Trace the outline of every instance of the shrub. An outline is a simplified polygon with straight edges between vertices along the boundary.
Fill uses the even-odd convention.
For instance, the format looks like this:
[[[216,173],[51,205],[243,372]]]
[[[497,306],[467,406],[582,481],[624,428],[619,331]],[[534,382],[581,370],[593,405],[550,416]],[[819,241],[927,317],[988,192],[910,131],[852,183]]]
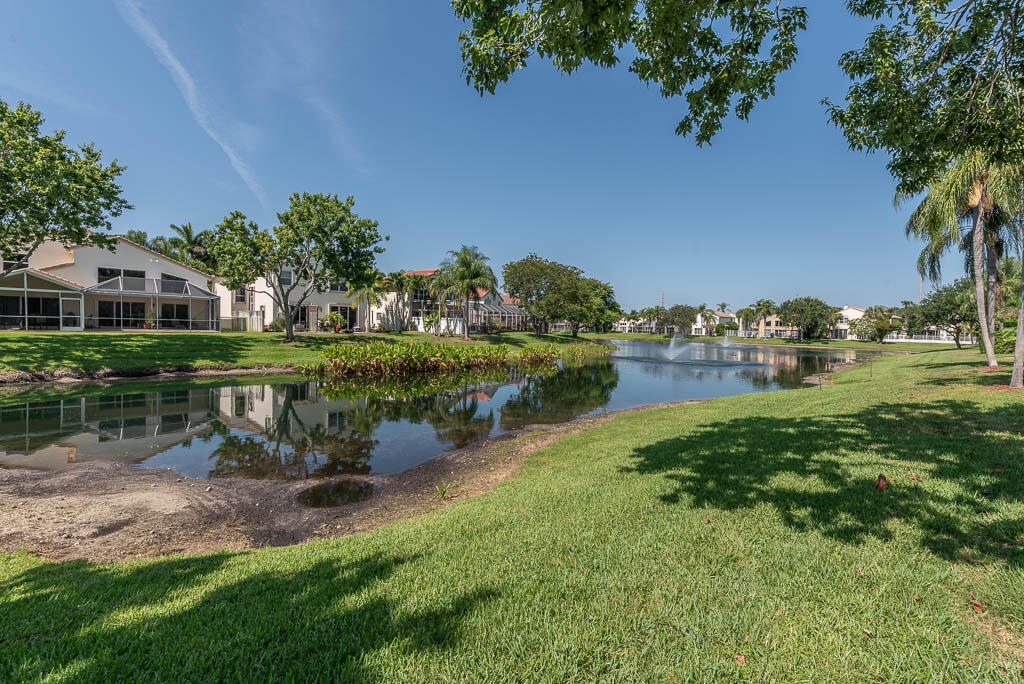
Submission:
[[[459,373],[467,371],[502,370],[510,366],[528,366],[553,365],[557,360],[577,361],[589,356],[609,354],[615,347],[590,343],[562,345],[547,344],[528,347],[515,354],[508,345],[460,345],[433,343],[411,343],[384,341],[373,341],[365,344],[338,344],[327,347],[322,354],[323,361],[300,366],[300,370],[306,375],[319,378],[404,376],[422,373]]]
[[[269,331],[274,332],[280,332],[284,331],[285,327],[284,317],[279,315],[272,320],[268,326]]]
[[[998,354],[1010,354],[1014,353],[1016,338],[1016,329],[1007,328],[996,333],[994,341],[994,351]]]

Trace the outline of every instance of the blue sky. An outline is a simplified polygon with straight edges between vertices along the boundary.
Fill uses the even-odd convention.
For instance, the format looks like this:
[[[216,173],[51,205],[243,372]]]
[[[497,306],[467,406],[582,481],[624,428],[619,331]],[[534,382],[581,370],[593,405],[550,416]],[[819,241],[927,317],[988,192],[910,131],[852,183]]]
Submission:
[[[728,302],[735,309],[761,297],[819,296],[835,305],[869,305],[917,298],[919,283],[913,264],[919,247],[902,236],[905,213],[892,208],[893,185],[881,157],[849,151],[841,134],[827,124],[820,98],[842,98],[846,83],[835,65],[839,54],[858,45],[868,26],[845,15],[839,3],[814,3],[798,66],[781,79],[776,97],[758,106],[749,123],[730,119],[711,146],[702,148],[673,134],[683,103],[664,99],[622,68],[611,70],[588,68],[568,78],[537,62],[491,96],[480,98],[463,80],[457,37],[460,25],[442,0],[239,2],[0,0],[0,98],[25,99],[45,113],[48,128],[65,128],[74,142],[92,141],[128,167],[122,182],[135,209],[116,221],[115,229],[166,233],[170,222],[210,228],[235,208],[268,226],[293,191],[353,194],[359,214],[377,219],[391,239],[380,261],[381,270],[432,267],[460,243],[478,244],[496,268],[529,252],[582,267],[589,275],[612,282],[625,309],[675,303]],[[954,259],[947,264],[947,280],[961,272]]]

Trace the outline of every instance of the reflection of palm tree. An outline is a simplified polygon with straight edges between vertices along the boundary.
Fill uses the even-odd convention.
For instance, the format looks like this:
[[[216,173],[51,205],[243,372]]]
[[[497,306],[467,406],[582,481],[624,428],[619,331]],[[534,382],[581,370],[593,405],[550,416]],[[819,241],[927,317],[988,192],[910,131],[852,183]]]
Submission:
[[[427,420],[432,426],[439,441],[452,443],[457,449],[484,439],[489,435],[495,424],[493,410],[483,417],[476,417],[479,406],[478,400],[466,398],[471,390],[467,388],[456,401],[449,406],[441,401],[435,403],[435,410],[427,416]]]
[[[561,372],[546,377],[529,376],[518,393],[507,401],[501,410],[501,429],[506,430],[518,429],[530,424],[549,424],[562,422],[603,407],[609,403],[612,393],[618,384],[619,374],[612,362],[606,360],[577,367],[564,368]]]

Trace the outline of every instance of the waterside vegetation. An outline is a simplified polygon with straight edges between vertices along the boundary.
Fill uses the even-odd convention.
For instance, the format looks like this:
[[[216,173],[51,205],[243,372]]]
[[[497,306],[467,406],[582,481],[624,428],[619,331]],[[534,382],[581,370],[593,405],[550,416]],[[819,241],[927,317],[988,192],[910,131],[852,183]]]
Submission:
[[[521,366],[550,365],[561,359],[578,360],[590,356],[607,356],[615,347],[585,342],[566,345],[544,344],[533,345],[517,350],[505,344],[489,345],[456,345],[432,343],[415,343],[374,341],[363,345],[332,345],[323,351],[321,362],[299,366],[301,371],[309,376],[338,378],[350,376],[402,376],[426,373],[449,373],[470,370],[482,370]]]

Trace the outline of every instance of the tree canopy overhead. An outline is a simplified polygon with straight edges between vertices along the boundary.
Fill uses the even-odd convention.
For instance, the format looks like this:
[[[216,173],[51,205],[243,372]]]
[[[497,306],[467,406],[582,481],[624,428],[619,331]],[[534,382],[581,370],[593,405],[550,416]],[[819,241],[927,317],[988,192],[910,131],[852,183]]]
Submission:
[[[13,263],[5,270],[12,270],[19,258],[32,254],[44,240],[54,240],[68,247],[76,245],[95,245],[114,249],[116,239],[97,231],[111,229],[110,219],[133,207],[124,199],[117,179],[125,169],[114,160],[105,166],[101,160],[101,151],[90,142],[75,149],[64,142],[65,132],[60,130],[46,136],[41,130],[44,120],[41,113],[22,102],[13,108],[0,99],[0,257]],[[0,267],[0,276],[6,271]]]
[[[992,162],[1020,164],[1024,159],[1021,95],[1024,77],[1019,61],[1024,42],[1024,8],[1019,0],[847,0],[849,12],[878,22],[860,49],[845,53],[838,63],[852,82],[843,107],[827,102],[831,120],[842,129],[852,148],[885,151],[891,156],[888,167],[903,192],[918,192],[944,170],[949,160],[972,150],[983,150]]]
[[[459,36],[467,82],[482,94],[492,93],[535,55],[550,61],[557,70],[570,74],[586,63],[608,68],[619,65],[623,51],[633,55],[628,68],[646,84],[655,84],[664,97],[684,96],[688,108],[676,128],[678,135],[693,135],[699,144],[709,143],[730,111],[745,121],[758,101],[774,95],[777,77],[794,63],[797,55],[796,37],[806,25],[807,13],[803,5],[785,0],[744,0],[736,3],[719,0],[689,0],[683,3],[653,0],[451,0],[456,16],[470,24]]]

